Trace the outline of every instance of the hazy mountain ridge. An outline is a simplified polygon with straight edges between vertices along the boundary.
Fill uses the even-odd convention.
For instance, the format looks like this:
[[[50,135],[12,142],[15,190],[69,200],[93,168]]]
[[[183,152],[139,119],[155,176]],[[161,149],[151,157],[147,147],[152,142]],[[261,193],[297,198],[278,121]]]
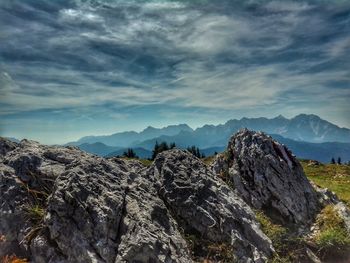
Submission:
[[[213,125],[205,125],[194,130],[185,124],[173,125],[162,128],[154,128],[150,126],[139,133],[133,131],[129,132],[116,133],[108,136],[88,136],[70,144],[75,145],[82,149],[102,156],[109,155],[120,155],[129,147],[139,149],[140,154],[144,157],[149,156],[156,142],[160,142],[164,141],[168,143],[175,142],[179,148],[186,148],[193,145],[199,147],[204,154],[208,155],[212,154],[219,149],[223,149],[231,134],[243,128],[259,131],[263,131],[269,134],[292,149],[299,158],[304,158],[315,159],[322,162],[328,162],[333,157],[340,157],[345,161],[350,160],[350,129],[345,128],[341,128],[315,115],[300,114],[290,119],[288,119],[280,115],[274,118],[270,119],[262,117],[258,118],[246,118],[229,120],[225,124]],[[93,144],[98,142],[105,144],[105,149],[98,149],[99,153],[95,149],[91,150],[87,144]],[[118,148],[108,152],[110,146]],[[98,148],[103,148],[100,144]]]
[[[68,143],[68,145],[79,145],[83,143],[93,143],[100,142],[110,146],[127,147],[132,144],[164,135],[172,136],[177,134],[182,131],[194,131],[186,124],[180,124],[178,125],[170,125],[166,127],[162,128],[156,128],[149,126],[141,132],[130,131],[112,134],[113,135],[93,136],[89,136],[83,137],[77,141]]]
[[[257,118],[243,118],[239,120],[235,119],[229,120],[225,124],[213,125],[205,125],[194,130],[186,124],[172,125],[162,128],[155,128],[150,126],[139,133],[132,131],[117,133],[111,135],[101,136],[89,136],[83,137],[76,142],[69,143],[75,145],[85,143],[90,143],[101,142],[107,145],[126,147],[140,144],[144,141],[163,136],[172,136],[187,137],[193,134],[193,138],[196,138],[198,146],[204,146],[209,147],[213,146],[224,145],[227,140],[232,133],[237,131],[242,128],[264,131],[270,134],[276,134],[291,139],[295,140],[319,143],[324,142],[350,142],[350,129],[345,128],[341,128],[315,115],[300,114],[290,119],[288,119],[280,115],[271,119],[263,117]]]
[[[301,141],[297,141],[289,139],[279,135],[270,135],[276,140],[281,143],[285,144],[298,158],[303,159],[311,159],[319,161],[325,163],[329,163],[332,158],[336,158],[340,157],[343,162],[350,161],[350,143],[331,142],[317,143],[313,143]]]
[[[95,154],[100,156],[104,156],[112,152],[118,151],[118,150],[122,149],[121,147],[111,146],[109,146],[105,144],[100,142],[95,142],[97,143],[90,143],[92,144],[86,143],[84,143],[77,146],[80,148],[80,149],[90,153]]]

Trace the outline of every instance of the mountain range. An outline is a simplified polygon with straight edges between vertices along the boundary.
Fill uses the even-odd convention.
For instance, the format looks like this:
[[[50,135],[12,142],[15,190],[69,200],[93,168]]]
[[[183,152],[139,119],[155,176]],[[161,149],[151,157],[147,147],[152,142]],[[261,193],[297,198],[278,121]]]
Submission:
[[[67,143],[70,145],[80,145],[84,143],[95,143],[99,142],[109,146],[128,147],[140,143],[146,140],[152,139],[161,136],[174,136],[182,132],[193,132],[192,128],[191,128],[186,124],[180,124],[178,125],[172,125],[162,128],[155,128],[150,126],[145,129],[139,133],[134,131],[130,131],[112,134],[113,135],[97,136],[89,136],[83,137],[76,142]]]
[[[126,148],[133,148],[138,155],[142,158],[148,158],[156,142],[160,142],[164,141],[168,143],[175,142],[178,148],[184,148],[194,145],[200,148],[202,153],[209,155],[223,150],[226,146],[228,138],[234,133],[243,128],[264,132],[270,135],[277,140],[285,144],[300,158],[314,159],[323,162],[328,162],[333,157],[340,157],[345,161],[350,160],[350,129],[345,128],[341,128],[315,115],[300,114],[290,119],[288,119],[280,115],[274,118],[243,118],[239,120],[235,119],[229,120],[225,124],[213,125],[205,125],[194,130],[186,124],[173,125],[162,128],[155,128],[150,126],[140,132],[130,131],[101,136],[87,136],[82,138],[75,142],[68,143],[68,145],[74,145],[88,152],[103,156],[111,156],[122,155]]]

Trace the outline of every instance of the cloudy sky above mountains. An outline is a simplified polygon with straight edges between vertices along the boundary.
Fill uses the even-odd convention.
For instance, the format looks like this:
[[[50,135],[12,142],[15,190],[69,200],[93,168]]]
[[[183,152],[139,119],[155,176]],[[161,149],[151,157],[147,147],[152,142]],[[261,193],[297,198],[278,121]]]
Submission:
[[[297,1],[239,1],[229,0],[213,1],[195,0],[191,1],[73,0],[0,0],[0,135],[22,138],[27,137],[46,143],[62,143],[88,134],[105,134],[126,130],[140,130],[148,125],[159,126],[178,123],[187,123],[193,127],[209,123],[216,124],[234,118],[284,115],[288,118],[300,113],[314,113],[341,126],[350,127],[350,1],[344,1]]]

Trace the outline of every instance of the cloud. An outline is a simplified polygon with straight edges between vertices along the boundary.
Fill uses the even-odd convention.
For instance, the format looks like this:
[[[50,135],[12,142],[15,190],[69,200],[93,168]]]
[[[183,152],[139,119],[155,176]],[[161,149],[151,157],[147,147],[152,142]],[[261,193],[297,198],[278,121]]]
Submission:
[[[251,112],[272,114],[275,110],[292,112],[302,110],[316,112],[323,112],[321,103],[325,103],[343,116],[348,113],[344,100],[349,98],[349,75],[350,61],[348,29],[350,3],[329,4],[319,1],[155,1],[85,1],[71,0],[55,2],[44,0],[25,2],[19,1],[1,1],[0,6],[0,27],[1,33],[0,62],[0,115],[8,119],[18,116],[36,115],[38,111],[83,112],[82,116],[94,116],[94,111],[103,112],[104,120],[138,116],[146,108],[158,112],[171,108],[173,116],[187,116],[193,112],[201,112],[202,116],[216,116],[220,113]],[[124,111],[130,107],[136,107],[132,114]],[[338,122],[350,124],[343,118]]]
[[[75,25],[84,24],[88,24],[92,25],[100,23],[103,23],[104,21],[103,17],[100,16],[92,12],[74,9],[64,9],[59,12],[59,20],[63,23],[67,23]]]

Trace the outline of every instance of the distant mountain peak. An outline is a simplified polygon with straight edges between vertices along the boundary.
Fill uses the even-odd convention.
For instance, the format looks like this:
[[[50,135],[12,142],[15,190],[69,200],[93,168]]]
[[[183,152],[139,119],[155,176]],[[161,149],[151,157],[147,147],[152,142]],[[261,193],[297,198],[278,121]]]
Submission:
[[[298,115],[297,115],[293,118],[292,117],[292,121],[294,118],[295,120],[299,119],[312,120],[321,120],[326,121],[322,119],[317,115],[313,114],[300,114]]]
[[[158,128],[156,128],[152,126],[148,126],[143,130],[141,131],[144,132],[153,131],[157,129]]]
[[[277,116],[273,119],[280,119],[287,120],[287,118],[286,118],[282,115],[281,114]]]

